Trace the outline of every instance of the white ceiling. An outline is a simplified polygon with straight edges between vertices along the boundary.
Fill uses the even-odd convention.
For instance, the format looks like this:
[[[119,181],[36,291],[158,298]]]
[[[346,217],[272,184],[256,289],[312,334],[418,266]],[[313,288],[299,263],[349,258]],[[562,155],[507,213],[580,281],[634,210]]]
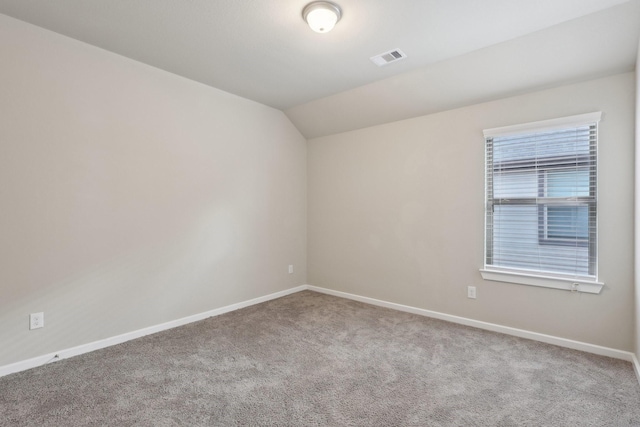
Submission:
[[[306,0],[0,0],[0,13],[11,16],[168,71],[285,111],[306,137],[314,137],[410,117],[570,81],[633,70],[640,28],[640,0],[335,0],[343,10],[343,17],[332,32],[318,35],[309,29],[300,16]],[[368,60],[372,56],[399,47],[409,58],[380,68]]]

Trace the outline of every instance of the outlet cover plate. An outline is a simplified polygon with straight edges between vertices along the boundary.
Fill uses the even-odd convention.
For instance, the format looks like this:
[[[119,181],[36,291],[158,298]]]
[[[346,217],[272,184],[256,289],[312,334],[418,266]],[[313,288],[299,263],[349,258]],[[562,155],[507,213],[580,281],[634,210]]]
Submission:
[[[34,313],[30,314],[30,330],[41,328],[44,326],[44,314],[45,313],[42,312],[38,313]]]

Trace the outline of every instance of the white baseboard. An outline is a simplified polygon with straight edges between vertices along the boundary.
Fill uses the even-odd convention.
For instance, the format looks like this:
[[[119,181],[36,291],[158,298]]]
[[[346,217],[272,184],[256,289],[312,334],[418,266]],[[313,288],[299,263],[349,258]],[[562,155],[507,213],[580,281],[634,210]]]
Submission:
[[[302,285],[297,287],[238,303],[127,333],[36,357],[0,367],[0,377],[40,366],[49,363],[79,355],[180,326],[240,309],[302,291],[308,290],[362,302],[369,304],[401,311],[438,319],[491,331],[547,343],[600,355],[628,361],[632,363],[640,383],[640,363],[633,353],[586,343],[528,331],[418,308],[309,285]]]
[[[573,349],[632,362],[635,360],[636,373],[640,375],[638,369],[640,369],[634,354],[630,352],[610,348],[529,331],[500,325],[442,313],[394,303],[314,286],[308,285],[306,289],[318,292],[392,309],[438,319],[464,325],[524,338]]]
[[[238,303],[175,320],[141,329],[105,339],[96,341],[21,361],[0,367],[0,377],[29,369],[60,360],[97,350],[155,333],[233,311],[281,297],[304,290],[308,289],[308,285],[303,285],[297,287]]]
[[[633,363],[635,373],[639,383],[640,383],[640,362],[638,359],[637,355],[634,354],[632,363]]]

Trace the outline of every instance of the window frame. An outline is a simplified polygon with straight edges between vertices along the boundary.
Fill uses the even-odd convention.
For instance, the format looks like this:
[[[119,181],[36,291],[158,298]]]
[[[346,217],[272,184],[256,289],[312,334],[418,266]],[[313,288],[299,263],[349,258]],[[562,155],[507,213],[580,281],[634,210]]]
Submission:
[[[598,294],[604,286],[603,282],[598,281],[597,272],[598,255],[597,250],[597,238],[594,236],[590,239],[567,239],[548,237],[548,230],[548,208],[545,213],[545,206],[588,206],[588,231],[597,229],[597,146],[599,142],[598,124],[601,118],[601,112],[597,112],[574,116],[483,130],[486,151],[488,138],[522,135],[558,130],[595,124],[597,133],[595,147],[590,148],[590,154],[576,161],[574,156],[570,162],[571,166],[583,166],[591,172],[591,168],[596,168],[596,174],[589,174],[589,195],[574,197],[545,197],[548,187],[548,177],[542,176],[547,174],[548,170],[534,168],[538,176],[538,198],[520,198],[513,204],[535,204],[538,208],[538,240],[540,245],[552,245],[556,246],[571,245],[589,246],[590,259],[588,276],[577,276],[572,274],[540,272],[533,270],[497,266],[490,264],[493,257],[493,236],[489,234],[488,221],[490,216],[486,211],[496,205],[492,193],[493,189],[488,184],[488,171],[493,169],[493,159],[485,154],[485,213],[484,268],[480,269],[483,279],[497,281]],[[506,204],[504,198],[500,204]]]

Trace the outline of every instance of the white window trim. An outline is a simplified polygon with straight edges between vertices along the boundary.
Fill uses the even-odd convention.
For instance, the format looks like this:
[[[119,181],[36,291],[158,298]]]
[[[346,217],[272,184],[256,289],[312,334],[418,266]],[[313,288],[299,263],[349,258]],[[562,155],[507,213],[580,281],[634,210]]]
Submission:
[[[533,272],[510,270],[503,270],[498,267],[485,265],[480,271],[482,278],[486,280],[541,287],[594,294],[599,294],[605,284],[596,279],[586,279],[556,276],[549,276]],[[594,112],[566,117],[482,130],[485,138],[514,135],[529,132],[544,132],[574,126],[578,126],[601,121],[602,112]]]
[[[507,136],[529,132],[542,132],[560,129],[573,126],[579,126],[601,121],[601,112],[590,113],[566,117],[541,121],[488,129],[483,130],[484,138],[491,137]]]
[[[482,268],[480,272],[484,280],[504,282],[525,285],[541,287],[586,293],[599,294],[604,286],[604,282],[583,280],[571,278],[564,278],[540,275],[536,272],[528,273],[520,273],[513,271],[503,271],[492,268]]]

